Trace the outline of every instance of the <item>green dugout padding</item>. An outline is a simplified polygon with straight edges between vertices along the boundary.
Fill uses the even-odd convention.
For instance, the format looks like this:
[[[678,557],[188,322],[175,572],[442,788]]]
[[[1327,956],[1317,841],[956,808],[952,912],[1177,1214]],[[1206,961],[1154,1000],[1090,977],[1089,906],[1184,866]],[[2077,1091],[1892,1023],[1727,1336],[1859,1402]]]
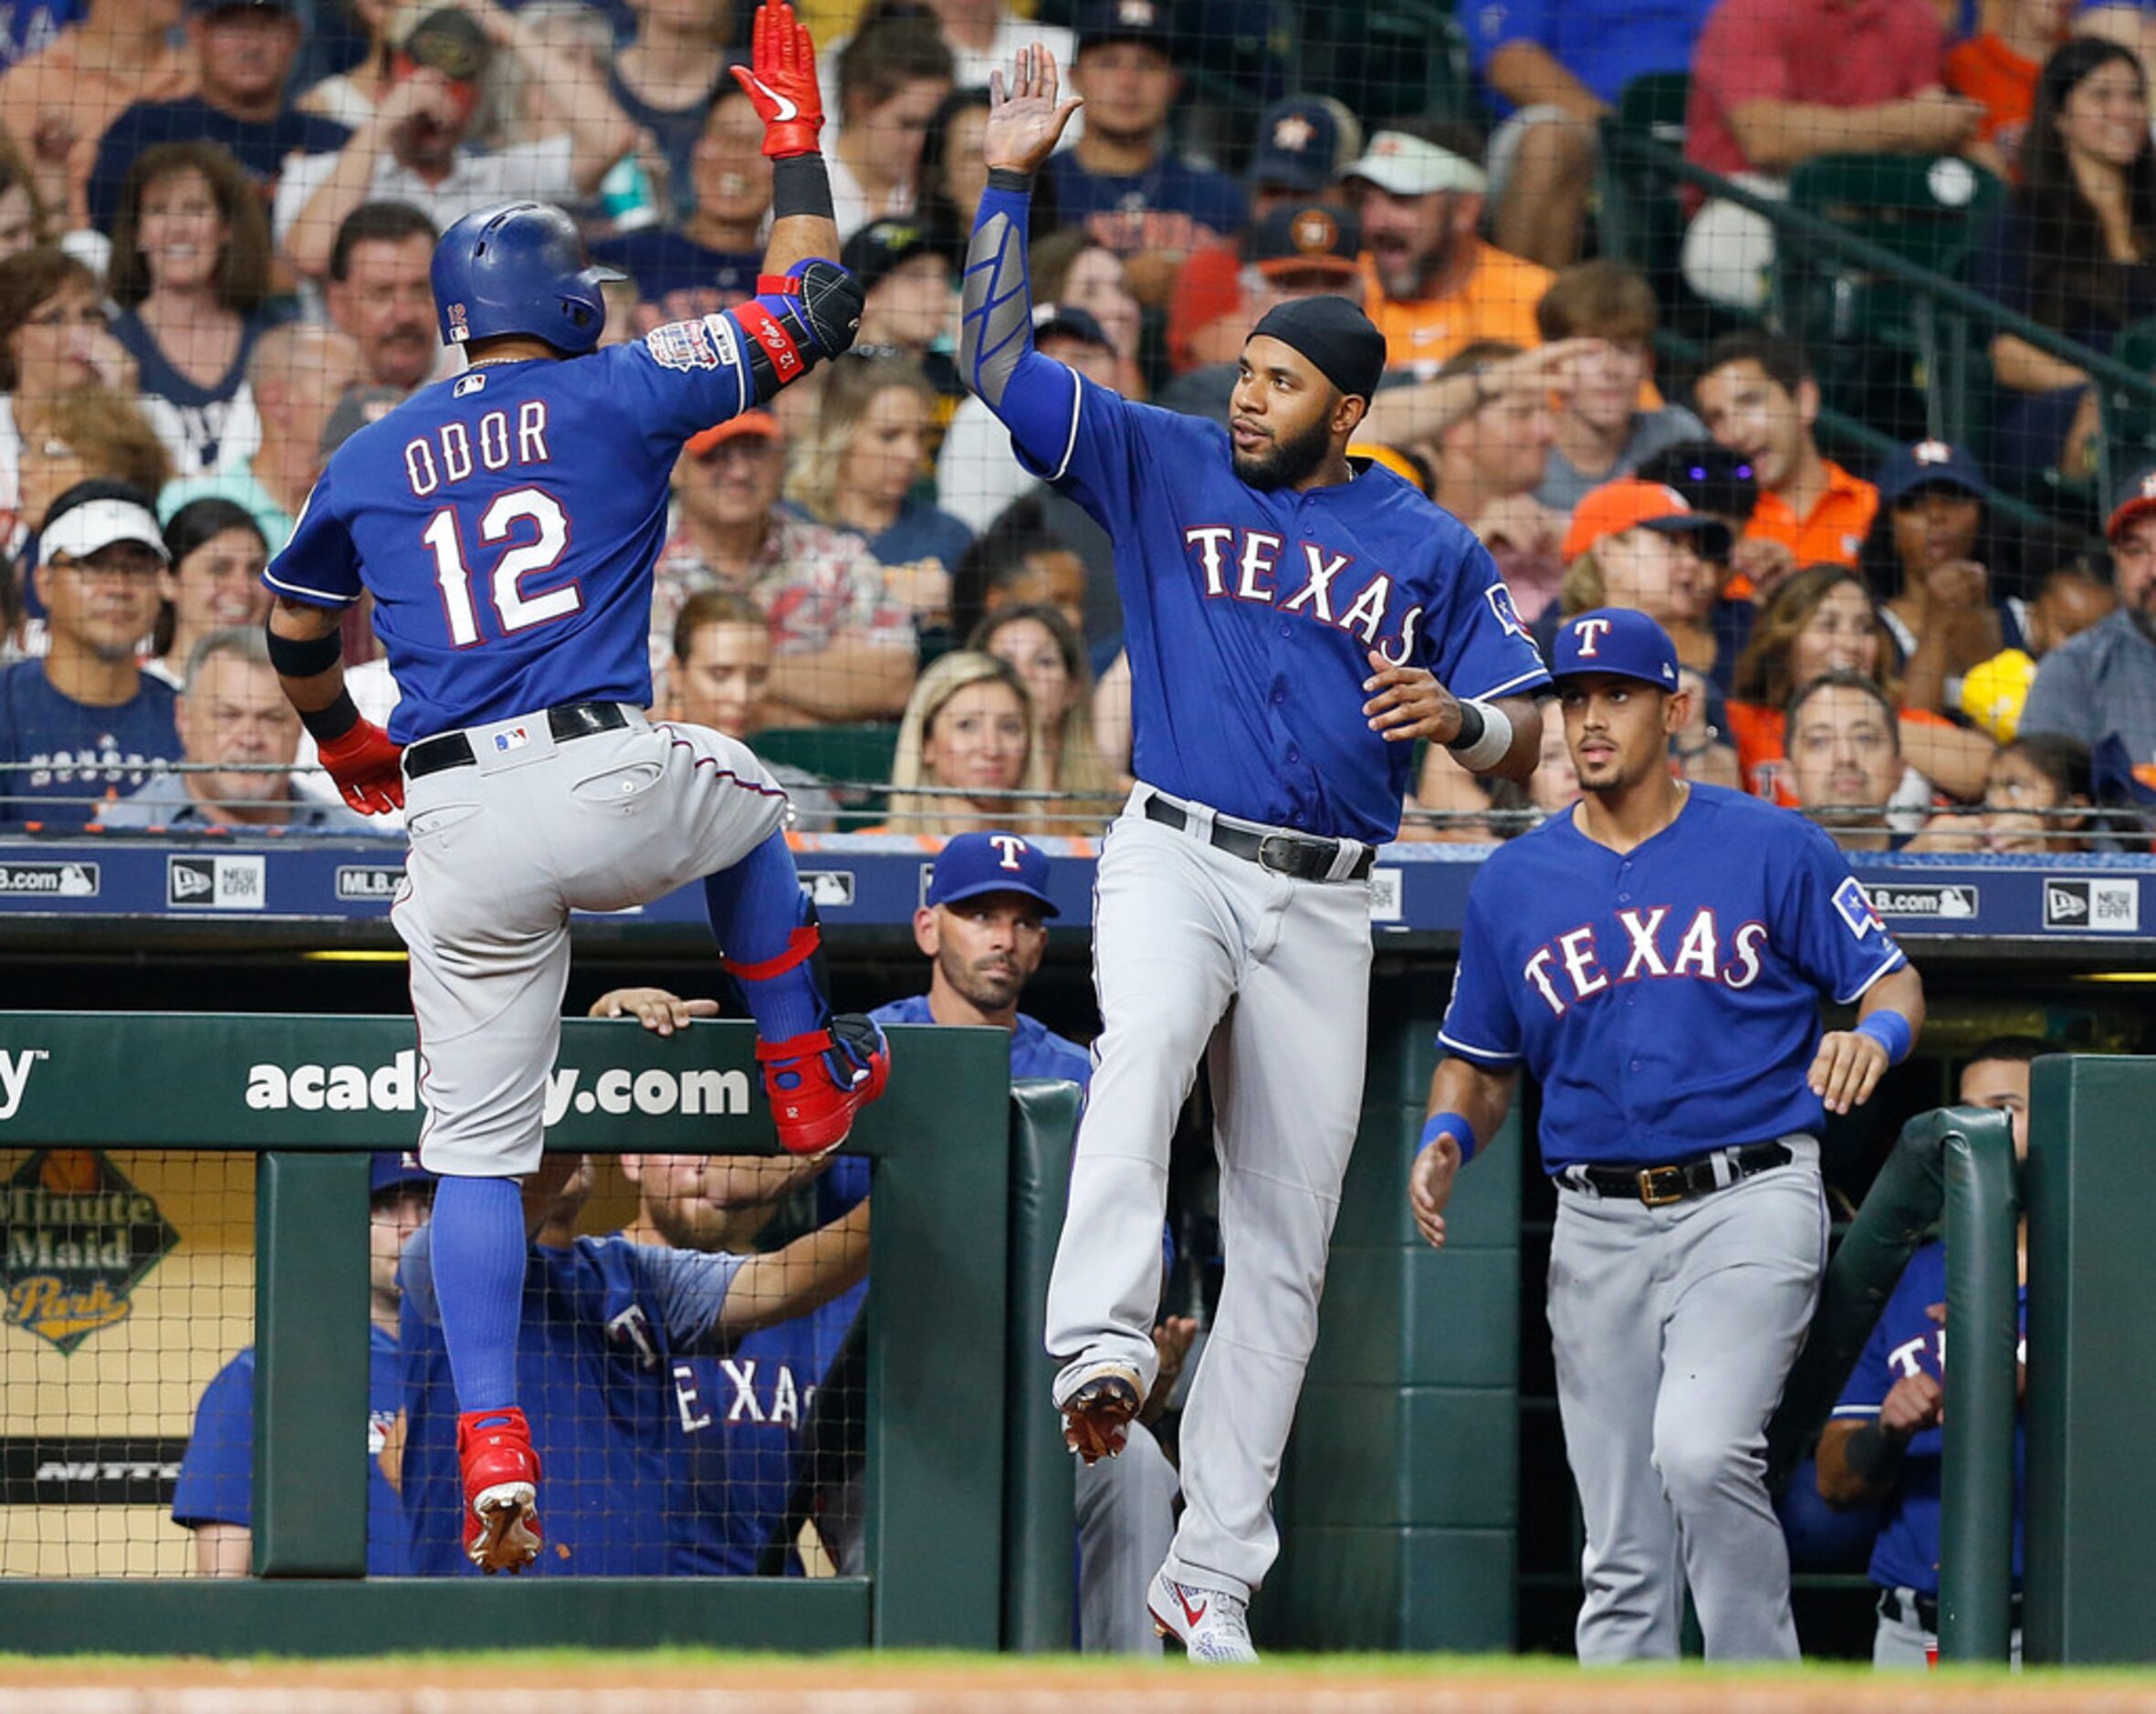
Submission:
[[[1486,1652],[1513,1647],[1517,1508],[1521,1140],[1516,1118],[1462,1176],[1448,1217],[1448,1247],[1433,1252],[1415,1232],[1404,1196],[1438,1053],[1433,1042],[1445,985],[1402,970],[1376,978],[1364,1115],[1334,1231],[1319,1332],[1276,1504],[1282,1554],[1252,1615],[1262,1645],[1300,1648]]]
[[[1936,1234],[1944,1236],[1948,1259],[1947,1314],[1954,1334],[1945,1376],[1947,1435],[1941,1478],[1941,1651],[1949,1661],[2005,1661],[2010,1645],[2012,1468],[2018,1322],[2015,1239],[2020,1200],[2009,1121],[1995,1110],[1957,1107],[1924,1113],[1908,1122],[1828,1266],[1818,1309],[1768,1434],[1769,1480],[1779,1486],[1814,1444],[1911,1255]]]
[[[1052,1406],[1050,1390],[1056,1366],[1045,1353],[1043,1327],[1049,1276],[1068,1200],[1073,1144],[1081,1095],[1074,1082],[1028,1080],[1012,1085],[1010,1178],[1011,1271],[1008,1361],[1010,1435],[1006,1480],[1009,1570],[1004,1594],[1006,1646],[1027,1653],[1060,1652],[1072,1646],[1075,1608],[1074,1459],[1062,1442],[1061,1416]]]
[[[2151,1316],[2156,1313],[2156,1060],[2093,1056],[2042,1059],[2035,1068],[2032,1094],[2024,1653],[2028,1661],[2077,1666],[2156,1662],[2156,1489],[2149,1451],[2156,1413],[2156,1362],[2151,1362]]]
[[[1007,1037],[991,1029],[895,1028],[892,1083],[847,1145],[875,1159],[869,1359],[867,1577],[832,1580],[363,1580],[363,1567],[366,1294],[366,1151],[413,1144],[421,1121],[411,1025],[404,1018],[0,1012],[0,1050],[11,1070],[11,1110],[0,1123],[0,1146],[237,1148],[258,1153],[256,1580],[0,1580],[0,1633],[16,1651],[323,1655],[405,1649],[687,1644],[785,1648],[890,1646],[994,1649],[1004,1641],[1010,1175]],[[776,1146],[757,1084],[749,1025],[719,1021],[663,1039],[621,1023],[568,1022],[549,1099],[550,1150],[769,1153]],[[1038,1109],[1041,1125],[1067,1122],[1051,1090]],[[1045,1159],[1056,1145],[1043,1134],[1028,1146]]]

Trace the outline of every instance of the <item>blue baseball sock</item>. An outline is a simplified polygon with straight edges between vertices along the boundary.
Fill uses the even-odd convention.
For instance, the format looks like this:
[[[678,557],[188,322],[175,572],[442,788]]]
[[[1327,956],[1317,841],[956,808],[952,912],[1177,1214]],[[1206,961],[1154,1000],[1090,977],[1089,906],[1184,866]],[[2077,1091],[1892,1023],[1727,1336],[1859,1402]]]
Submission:
[[[753,967],[780,958],[794,947],[794,936],[813,921],[783,834],[774,833],[734,867],[705,877],[707,914],[721,952],[730,965]],[[731,973],[765,1041],[782,1041],[822,1028],[829,1012],[812,959],[805,958],[776,975],[759,978]]]
[[[432,1218],[432,1266],[460,1412],[492,1410],[513,1405],[516,1395],[516,1355],[527,1262],[527,1241],[520,1190],[514,1178],[444,1176],[437,1184]]]

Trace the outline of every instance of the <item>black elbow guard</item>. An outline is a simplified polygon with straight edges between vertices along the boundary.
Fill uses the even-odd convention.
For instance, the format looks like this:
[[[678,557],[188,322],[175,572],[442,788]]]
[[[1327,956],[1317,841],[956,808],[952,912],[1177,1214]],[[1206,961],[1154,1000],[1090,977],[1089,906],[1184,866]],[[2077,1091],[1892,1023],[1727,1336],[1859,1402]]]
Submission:
[[[834,358],[851,348],[858,332],[864,304],[864,291],[855,276],[842,266],[817,258],[803,265],[799,276],[801,312],[811,338],[826,359]]]
[[[341,627],[333,628],[319,637],[300,641],[281,635],[275,628],[274,616],[265,625],[268,657],[273,667],[283,677],[298,679],[311,678],[339,664],[342,652]]]
[[[727,312],[746,336],[744,346],[758,401],[766,401],[822,359],[834,358],[851,348],[858,329],[865,295],[855,277],[842,266],[819,258],[798,263],[787,276],[759,276],[758,297]]]

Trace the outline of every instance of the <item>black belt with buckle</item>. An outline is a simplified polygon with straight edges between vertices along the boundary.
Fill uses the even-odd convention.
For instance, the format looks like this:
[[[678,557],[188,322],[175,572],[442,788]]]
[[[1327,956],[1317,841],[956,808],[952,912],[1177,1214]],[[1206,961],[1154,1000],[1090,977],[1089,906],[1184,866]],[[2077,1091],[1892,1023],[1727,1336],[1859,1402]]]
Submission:
[[[1230,826],[1215,820],[1210,828],[1209,843],[1225,852],[1297,880],[1316,881],[1330,880],[1343,842],[1333,839],[1279,833],[1268,833]],[[1187,829],[1191,819],[1184,810],[1155,794],[1146,797],[1142,810],[1146,819],[1179,831]],[[1374,852],[1367,846],[1343,879],[1360,881],[1368,878],[1374,864]]]
[[[1604,1197],[1636,1197],[1648,1207],[1665,1206],[1707,1195],[1725,1186],[1717,1183],[1714,1155],[1709,1155],[1681,1163],[1636,1168],[1621,1168],[1585,1165],[1559,1177],[1576,1176]],[[1784,1143],[1769,1142],[1738,1148],[1723,1154],[1731,1167],[1729,1183],[1732,1184],[1795,1160],[1794,1152]]]
[[[1892,1622],[1901,1622],[1905,1617],[1911,1618],[1924,1631],[1936,1635],[1939,1631],[1939,1601],[1937,1595],[1922,1592],[1914,1592],[1911,1603],[1905,1606],[1896,1590],[1887,1589],[1881,1592],[1878,1606],[1881,1615]],[[2010,1614],[2015,1624],[2020,1625],[2023,1604],[2023,1593],[2016,1589],[2010,1595]]]
[[[557,744],[627,726],[630,721],[621,704],[588,701],[556,705],[546,710],[544,716],[551,736]],[[407,747],[402,760],[406,779],[414,780],[434,773],[476,764],[476,758],[466,733],[459,731],[436,736]]]

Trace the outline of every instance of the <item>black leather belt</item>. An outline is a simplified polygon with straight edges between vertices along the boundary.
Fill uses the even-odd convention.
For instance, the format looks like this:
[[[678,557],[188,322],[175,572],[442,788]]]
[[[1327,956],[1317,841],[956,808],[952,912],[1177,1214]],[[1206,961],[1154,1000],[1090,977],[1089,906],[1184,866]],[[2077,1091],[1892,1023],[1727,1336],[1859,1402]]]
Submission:
[[[1210,827],[1209,841],[1216,849],[1293,878],[1309,881],[1330,880],[1343,842],[1332,839],[1280,833],[1268,833],[1226,825],[1216,820]],[[1155,794],[1146,797],[1142,811],[1146,819],[1177,831],[1185,831],[1191,820],[1184,810]],[[1374,852],[1366,846],[1344,879],[1366,880],[1374,865]]]
[[[1939,1602],[1936,1594],[1912,1591],[1913,1600],[1905,1605],[1896,1589],[1882,1590],[1879,1603],[1879,1609],[1882,1616],[1892,1622],[1900,1622],[1906,1617],[1911,1618],[1925,1631],[1936,1635],[1939,1630]],[[2016,1589],[2010,1595],[2010,1612],[2015,1625],[2020,1624],[2023,1604],[2023,1593]]]
[[[607,702],[580,702],[551,706],[544,714],[550,735],[557,743],[624,727],[630,723],[622,705]],[[436,736],[407,747],[402,760],[406,779],[414,780],[434,773],[476,764],[476,758],[466,733],[459,731]]]
[[[1714,1155],[1680,1163],[1636,1168],[1582,1165],[1558,1176],[1559,1184],[1576,1188],[1566,1181],[1577,1178],[1606,1198],[1636,1197],[1648,1207],[1664,1206],[1707,1195],[1725,1186],[1717,1183]],[[1792,1162],[1795,1153],[1784,1143],[1773,1142],[1744,1146],[1723,1154],[1731,1166],[1731,1184]]]

